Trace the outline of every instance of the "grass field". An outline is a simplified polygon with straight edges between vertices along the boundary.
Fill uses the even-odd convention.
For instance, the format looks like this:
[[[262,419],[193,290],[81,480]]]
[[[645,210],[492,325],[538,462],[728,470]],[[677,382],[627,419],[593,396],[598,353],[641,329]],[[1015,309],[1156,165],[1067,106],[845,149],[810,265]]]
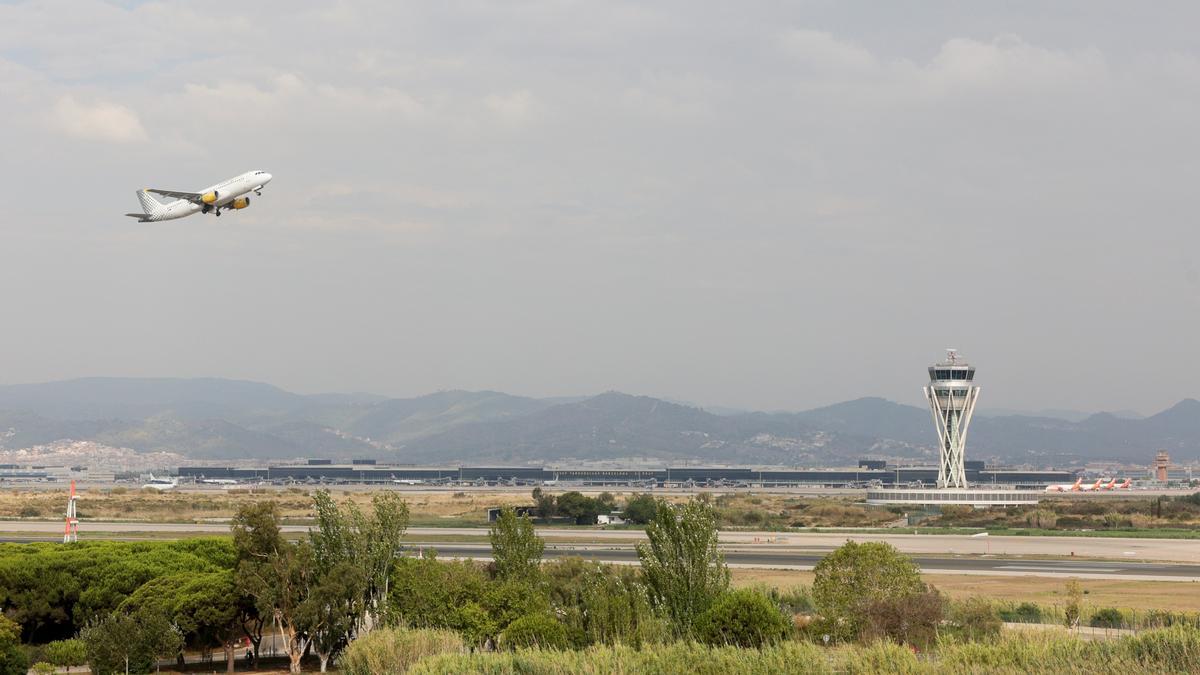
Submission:
[[[1154,609],[1192,612],[1200,610],[1200,582],[1102,580],[1088,579],[1079,581],[1085,592],[1084,603],[1093,607],[1114,607],[1123,609],[1146,610]],[[1046,607],[1063,604],[1066,579],[1030,576],[947,575],[922,574],[922,578],[953,599],[977,595],[999,600],[1019,602],[1033,602]],[[734,587],[761,585],[785,589],[801,585],[812,585],[813,572],[799,571],[748,569],[736,568],[732,570]]]
[[[711,496],[723,529],[743,529],[829,533],[844,532],[892,534],[971,534],[987,530],[991,535],[1032,536],[1144,537],[1178,539],[1200,539],[1200,526],[1184,519],[1170,520],[1141,518],[1155,527],[1131,527],[1120,518],[1111,526],[1059,529],[1023,527],[1018,513],[1003,508],[994,513],[945,515],[941,520],[962,522],[956,525],[907,527],[903,518],[892,509],[870,507],[843,496],[811,497],[784,494],[737,492]],[[81,492],[78,504],[80,519],[182,523],[218,521],[230,518],[243,504],[272,498],[280,505],[285,522],[306,523],[314,517],[311,494],[317,488],[299,487],[246,487],[219,490],[177,490],[165,492],[124,487],[87,489]],[[532,504],[530,492],[471,490],[457,491],[452,488],[441,491],[400,491],[410,508],[412,527],[485,525],[488,507]],[[60,519],[65,507],[65,496],[62,492],[19,488],[0,491],[0,518]],[[1042,508],[1129,511],[1152,503],[1145,498],[1111,499],[1093,503],[1067,500],[1047,500]],[[377,490],[338,490],[333,493],[338,500],[348,499],[366,507]],[[619,505],[630,495],[630,491],[613,491]],[[670,494],[663,497],[675,502],[689,499],[690,495]],[[1192,505],[1182,502],[1166,502],[1178,510]]]

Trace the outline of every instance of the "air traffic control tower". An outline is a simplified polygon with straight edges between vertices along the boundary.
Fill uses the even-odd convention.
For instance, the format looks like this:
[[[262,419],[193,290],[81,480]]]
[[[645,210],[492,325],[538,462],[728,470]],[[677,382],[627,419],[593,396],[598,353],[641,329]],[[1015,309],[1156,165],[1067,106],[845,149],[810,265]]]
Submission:
[[[972,487],[967,481],[965,467],[965,449],[968,430],[981,389],[975,383],[975,368],[964,361],[955,349],[947,349],[947,359],[928,367],[929,383],[924,390],[938,437],[939,457],[936,487],[916,487],[868,488],[866,498],[868,504],[925,506],[966,505],[976,507],[1032,505],[1038,503],[1039,492],[1032,490],[1019,490],[1013,485],[989,485]]]
[[[964,459],[967,433],[980,389],[974,382],[975,368],[961,359],[955,349],[947,349],[947,359],[928,368],[930,383],[924,390],[939,439],[939,466],[937,488],[967,488]]]

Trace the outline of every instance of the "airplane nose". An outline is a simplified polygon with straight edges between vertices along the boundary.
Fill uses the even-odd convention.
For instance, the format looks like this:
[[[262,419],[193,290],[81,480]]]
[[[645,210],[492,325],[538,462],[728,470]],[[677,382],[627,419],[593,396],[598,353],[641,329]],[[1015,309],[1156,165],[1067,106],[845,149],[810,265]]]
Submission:
[[[264,176],[263,182],[264,184],[269,183],[272,179],[273,178],[272,174],[268,173],[267,172]]]

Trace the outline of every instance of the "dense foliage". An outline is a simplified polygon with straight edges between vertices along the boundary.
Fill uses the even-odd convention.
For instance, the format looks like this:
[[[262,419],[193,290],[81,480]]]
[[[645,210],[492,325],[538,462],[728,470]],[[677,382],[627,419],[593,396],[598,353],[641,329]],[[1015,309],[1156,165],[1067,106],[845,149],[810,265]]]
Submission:
[[[84,644],[88,665],[94,675],[112,675],[116,673],[147,673],[152,671],[157,660],[176,655],[182,647],[184,640],[178,629],[163,614],[153,611],[142,611],[134,613],[116,612],[92,622],[81,631],[80,638]]]
[[[694,632],[697,639],[706,644],[717,646],[723,645],[758,648],[781,641],[791,632],[792,622],[769,597],[753,589],[743,589],[725,594],[711,607],[697,618],[694,625]]]
[[[505,649],[535,648],[563,650],[571,646],[565,627],[556,617],[548,613],[534,613],[517,618],[506,627],[500,636],[498,646]]]
[[[232,569],[234,550],[229,540],[197,538],[172,542],[91,542],[72,544],[0,544],[0,611],[21,624],[23,642],[41,642],[72,637],[88,622],[109,615],[143,585],[157,578],[175,574],[188,575],[211,573]]]
[[[888,615],[903,609],[905,600],[925,593],[926,589],[914,562],[887,543],[875,542],[857,543],[851,540],[821,560],[814,569],[813,597],[824,620],[822,630],[835,639],[857,639],[867,627],[867,617],[872,614],[878,617],[875,628],[879,631],[888,621]]]
[[[20,644],[20,625],[0,614],[0,675],[24,675],[30,666],[28,658]]]
[[[495,574],[499,579],[514,580],[533,580],[537,577],[544,547],[544,541],[535,535],[532,522],[526,517],[518,517],[512,508],[503,508],[490,529],[489,538],[492,549]]]
[[[729,588],[730,574],[719,549],[715,514],[710,505],[700,500],[693,500],[681,506],[660,503],[654,519],[646,528],[647,542],[638,545],[637,551],[652,605],[669,619],[676,636],[685,637],[691,635],[694,620],[708,609]]]

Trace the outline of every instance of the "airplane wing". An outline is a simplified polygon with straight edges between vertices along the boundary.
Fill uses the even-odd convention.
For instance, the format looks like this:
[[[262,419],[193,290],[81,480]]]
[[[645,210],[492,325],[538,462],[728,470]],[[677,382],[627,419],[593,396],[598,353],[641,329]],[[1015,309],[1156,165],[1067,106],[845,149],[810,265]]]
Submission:
[[[201,203],[201,199],[202,195],[199,193],[175,191],[147,188],[146,191],[176,199],[181,199],[197,203]]]

